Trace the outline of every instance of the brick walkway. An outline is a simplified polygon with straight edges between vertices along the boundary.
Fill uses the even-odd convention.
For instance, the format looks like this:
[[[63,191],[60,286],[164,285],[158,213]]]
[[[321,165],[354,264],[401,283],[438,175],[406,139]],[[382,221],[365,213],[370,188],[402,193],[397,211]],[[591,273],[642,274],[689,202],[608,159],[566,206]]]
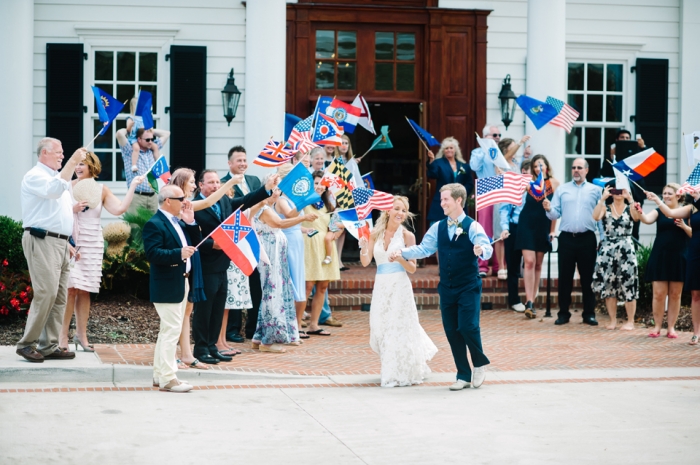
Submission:
[[[601,326],[591,327],[581,324],[580,314],[575,314],[570,324],[560,327],[553,326],[554,319],[528,320],[521,314],[510,311],[495,310],[482,312],[482,336],[486,353],[491,360],[491,371],[629,368],[700,367],[700,349],[688,345],[690,333],[679,333],[679,338],[674,340],[665,338],[647,338],[648,328],[638,328],[629,332],[604,330],[606,318],[599,315]],[[298,347],[290,347],[286,354],[259,353],[250,349],[248,344],[235,344],[244,354],[235,356],[232,362],[219,364],[213,369],[261,373],[304,375],[331,375],[378,374],[380,369],[378,356],[371,351],[368,344],[369,335],[368,312],[336,312],[334,316],[345,325],[341,328],[327,328],[334,334],[329,337],[313,337]],[[442,329],[439,311],[423,310],[419,314],[422,325],[440,350],[430,364],[433,371],[447,373],[455,371],[449,348]],[[96,345],[97,354],[103,363],[150,365],[153,357],[153,345]]]

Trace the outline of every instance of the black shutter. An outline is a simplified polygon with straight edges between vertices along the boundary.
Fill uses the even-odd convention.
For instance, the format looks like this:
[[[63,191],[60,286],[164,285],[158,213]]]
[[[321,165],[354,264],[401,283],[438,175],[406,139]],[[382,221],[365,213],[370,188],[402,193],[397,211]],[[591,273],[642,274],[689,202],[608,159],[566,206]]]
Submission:
[[[665,59],[657,59],[639,58],[636,62],[636,97],[635,132],[643,138],[647,147],[652,147],[667,160],[668,116],[668,89],[669,61]],[[645,178],[647,188],[653,190],[660,191],[667,182],[667,162]]]
[[[67,158],[77,149],[87,142],[83,140],[84,109],[83,105],[84,79],[83,67],[84,65],[83,44],[63,44],[47,43],[46,48],[46,136],[55,138],[60,140]]]
[[[185,167],[195,170],[198,176],[206,166],[206,67],[207,51],[206,47],[196,46],[171,46],[170,53],[171,86],[170,95],[170,126],[172,134],[170,145],[170,166],[172,171],[180,167]]]

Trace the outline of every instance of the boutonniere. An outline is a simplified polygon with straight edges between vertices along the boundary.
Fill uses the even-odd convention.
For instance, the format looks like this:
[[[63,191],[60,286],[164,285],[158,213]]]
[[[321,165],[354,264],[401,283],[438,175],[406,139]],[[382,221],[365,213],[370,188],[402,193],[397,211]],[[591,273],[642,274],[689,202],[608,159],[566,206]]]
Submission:
[[[458,227],[457,228],[455,233],[458,237],[459,236],[465,233],[462,227],[460,226]]]
[[[465,174],[466,174],[466,171],[463,166],[460,166],[457,172],[458,175]]]

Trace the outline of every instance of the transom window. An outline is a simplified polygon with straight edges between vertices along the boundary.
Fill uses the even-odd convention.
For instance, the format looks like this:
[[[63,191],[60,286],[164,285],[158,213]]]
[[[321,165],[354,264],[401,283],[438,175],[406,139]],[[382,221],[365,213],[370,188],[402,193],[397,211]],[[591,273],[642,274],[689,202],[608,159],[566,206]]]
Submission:
[[[618,63],[583,62],[568,62],[567,92],[568,104],[575,108],[580,114],[579,118],[571,132],[566,138],[566,164],[567,182],[571,177],[570,169],[573,159],[582,156],[589,162],[589,177],[595,177],[599,175],[602,164],[616,133],[624,124],[625,83],[624,64]]]
[[[317,30],[315,55],[316,63],[316,89],[346,89],[351,90],[356,89],[357,47],[357,31]]]
[[[126,118],[131,112],[131,101],[141,89],[150,92],[153,97],[153,107],[154,125],[157,125],[157,110],[158,53],[154,52],[131,51],[125,50],[94,51],[94,85],[112,95],[125,105],[120,114],[110,127],[107,133],[97,138],[94,144],[95,152],[102,164],[102,171],[98,179],[105,181],[122,181],[126,179],[120,150],[115,138],[116,131],[126,127]],[[93,134],[97,134],[102,127],[97,114],[96,104],[93,100],[90,117],[92,122]]]
[[[414,33],[394,32],[375,32],[375,90],[390,91],[413,91],[415,86],[416,37]]]

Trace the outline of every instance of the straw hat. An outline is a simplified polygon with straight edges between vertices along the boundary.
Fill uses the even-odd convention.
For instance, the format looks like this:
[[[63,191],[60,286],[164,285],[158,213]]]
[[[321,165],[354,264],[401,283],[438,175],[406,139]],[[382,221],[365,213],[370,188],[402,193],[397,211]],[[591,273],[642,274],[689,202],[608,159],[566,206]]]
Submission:
[[[96,182],[94,178],[90,178],[79,181],[73,188],[73,197],[77,202],[86,201],[89,208],[93,209],[100,205],[102,197],[102,185]]]

